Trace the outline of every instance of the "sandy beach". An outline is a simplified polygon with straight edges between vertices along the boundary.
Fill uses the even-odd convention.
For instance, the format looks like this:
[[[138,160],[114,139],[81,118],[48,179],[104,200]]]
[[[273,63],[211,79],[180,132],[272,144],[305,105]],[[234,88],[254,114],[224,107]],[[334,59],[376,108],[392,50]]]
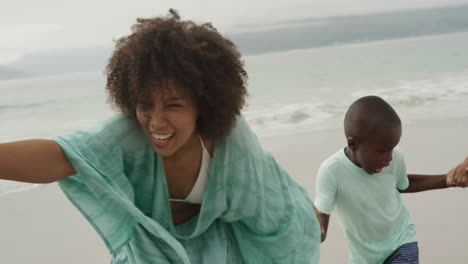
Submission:
[[[71,264],[86,263],[110,263],[110,256],[104,244],[86,221],[68,201],[56,184],[50,184],[27,191],[0,196],[0,263],[11,264],[42,263],[67,263]],[[459,264],[466,263],[468,239],[468,189],[455,189],[403,195],[405,203],[409,210],[416,225],[419,242],[421,263],[430,264],[448,263]],[[463,159],[468,153],[468,117],[459,119],[404,125],[400,148],[406,156],[408,173],[429,173],[433,174],[444,173]],[[345,144],[343,133],[340,129],[294,135],[260,138],[266,149],[270,150],[281,164],[308,190],[313,198],[315,191],[315,175],[320,162]],[[346,263],[347,255],[347,246],[342,233],[332,216],[328,237],[321,250],[321,263],[329,264]]]
[[[27,264],[31,263],[50,264],[68,263],[72,264],[87,263],[110,263],[110,256],[104,244],[98,235],[67,199],[56,184],[48,184],[31,190],[9,194],[0,197],[0,217],[1,221],[0,230],[0,263],[11,264]]]

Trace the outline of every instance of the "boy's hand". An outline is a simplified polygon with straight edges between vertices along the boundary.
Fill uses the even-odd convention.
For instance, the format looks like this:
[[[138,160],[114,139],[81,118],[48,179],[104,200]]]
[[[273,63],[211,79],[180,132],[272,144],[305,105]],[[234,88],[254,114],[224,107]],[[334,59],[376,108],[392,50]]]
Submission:
[[[446,186],[449,187],[455,187],[454,180],[453,181],[454,175],[455,168],[451,169],[447,174],[446,179]]]
[[[452,187],[463,187],[463,188],[468,186],[468,157],[466,157],[465,160],[456,167],[448,172],[446,182],[447,186]]]

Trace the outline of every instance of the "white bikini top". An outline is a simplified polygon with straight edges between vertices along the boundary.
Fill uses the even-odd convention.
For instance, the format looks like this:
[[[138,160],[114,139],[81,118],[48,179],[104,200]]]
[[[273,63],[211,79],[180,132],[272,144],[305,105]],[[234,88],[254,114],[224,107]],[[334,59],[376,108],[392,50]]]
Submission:
[[[208,176],[208,171],[211,159],[211,157],[202,140],[199,136],[201,142],[202,150],[202,158],[201,165],[197,179],[191,191],[188,196],[184,199],[174,199],[170,198],[169,200],[171,201],[184,202],[194,204],[201,204],[203,197]]]

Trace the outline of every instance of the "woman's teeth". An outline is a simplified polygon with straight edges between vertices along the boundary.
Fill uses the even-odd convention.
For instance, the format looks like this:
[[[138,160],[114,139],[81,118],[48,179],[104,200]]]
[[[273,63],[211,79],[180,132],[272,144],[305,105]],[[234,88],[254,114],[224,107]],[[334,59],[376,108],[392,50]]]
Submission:
[[[171,138],[174,134],[175,133],[165,134],[151,133],[153,138],[154,138],[159,141],[166,141]]]

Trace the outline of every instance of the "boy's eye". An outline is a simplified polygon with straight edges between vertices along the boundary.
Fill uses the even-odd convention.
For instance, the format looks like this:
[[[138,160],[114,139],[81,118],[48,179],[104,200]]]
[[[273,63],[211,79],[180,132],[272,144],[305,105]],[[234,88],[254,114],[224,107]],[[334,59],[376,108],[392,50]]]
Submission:
[[[380,149],[382,150],[377,150],[377,152],[381,154],[385,154],[393,151],[391,150],[393,149]]]
[[[181,103],[169,103],[167,106],[170,108],[180,108],[184,105]]]

